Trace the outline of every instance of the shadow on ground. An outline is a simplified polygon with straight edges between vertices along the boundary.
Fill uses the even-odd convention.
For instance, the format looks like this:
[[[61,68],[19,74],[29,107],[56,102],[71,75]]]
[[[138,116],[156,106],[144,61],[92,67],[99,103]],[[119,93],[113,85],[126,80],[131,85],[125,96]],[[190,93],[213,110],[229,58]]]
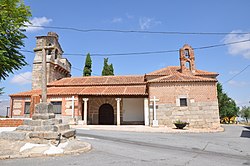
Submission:
[[[248,126],[244,126],[244,128],[248,129],[246,130],[242,130],[241,136],[240,137],[250,138],[250,127]]]

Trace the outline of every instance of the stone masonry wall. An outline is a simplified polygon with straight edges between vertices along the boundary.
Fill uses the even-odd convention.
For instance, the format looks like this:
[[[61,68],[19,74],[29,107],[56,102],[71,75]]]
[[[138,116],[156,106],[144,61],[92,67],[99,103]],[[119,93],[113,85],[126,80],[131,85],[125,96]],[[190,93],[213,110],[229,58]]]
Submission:
[[[149,98],[153,98],[153,96],[157,96],[155,97],[160,100],[157,103],[157,118],[159,122],[159,125],[165,125],[169,127],[174,127],[173,122],[177,120],[188,121],[191,124],[188,126],[195,128],[216,128],[220,126],[219,119],[219,114],[217,96],[216,83],[210,82],[212,83],[178,83],[180,84],[172,83],[158,83],[150,84],[149,89]],[[180,106],[179,98],[187,98],[187,106]],[[152,104],[151,102],[150,117],[150,122],[152,125],[153,115]]]
[[[116,121],[117,117],[116,113],[117,111],[117,103],[115,99],[116,98],[100,97],[95,97],[93,98],[89,98],[88,105],[88,124],[91,124],[96,125],[100,122],[98,121],[99,117],[99,109],[102,104],[107,104],[105,103],[111,104],[114,110],[114,124],[116,124],[117,120]],[[121,114],[120,112],[121,118],[121,123],[122,121],[122,114],[123,116],[122,109],[122,99],[121,101]]]
[[[32,79],[32,89],[41,89],[41,82],[42,72],[41,74],[42,67],[42,63],[35,63],[33,64]],[[52,63],[48,63],[47,61],[47,83],[49,83],[56,80],[69,76],[65,74],[66,73],[61,72],[56,69],[55,70],[55,65]]]
[[[33,60],[32,80],[32,89],[41,89],[41,84],[42,54],[42,48],[46,47],[50,47],[50,48],[46,50],[47,74],[47,83],[66,77],[70,76],[71,65],[67,59],[66,58],[62,58],[62,55],[63,51],[58,41],[58,36],[56,33],[54,36],[50,34],[47,35],[49,36],[43,36],[37,37],[36,44],[34,62]]]

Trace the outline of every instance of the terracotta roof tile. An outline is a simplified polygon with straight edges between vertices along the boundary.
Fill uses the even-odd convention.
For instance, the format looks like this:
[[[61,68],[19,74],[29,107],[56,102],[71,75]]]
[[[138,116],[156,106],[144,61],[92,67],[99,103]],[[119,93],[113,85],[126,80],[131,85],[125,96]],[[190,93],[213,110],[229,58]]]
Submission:
[[[127,86],[98,86],[78,87],[49,87],[47,90],[47,94],[48,96],[61,95],[74,95],[72,94],[79,95],[147,95],[146,90],[146,85],[141,85],[131,86],[125,85]],[[30,96],[36,94],[40,95],[41,94],[41,90],[30,90],[32,91],[23,92],[15,94],[9,95],[12,97],[26,96]]]
[[[51,83],[50,82],[48,86],[52,87],[53,86],[83,86],[106,85],[122,85],[141,84],[145,84],[144,80],[144,76],[143,75],[141,76],[98,76],[80,77],[68,78],[64,78],[60,80]]]
[[[204,82],[211,81],[218,81],[215,79],[211,78],[207,78],[198,76],[194,76],[190,74],[190,75],[180,73],[176,74],[177,73],[169,75],[168,76],[164,76],[153,79],[147,82],[150,82],[148,83],[159,82],[199,82],[206,81]]]
[[[180,73],[180,67],[178,66],[168,66],[168,67],[157,70],[147,74],[145,75],[150,75],[148,76],[153,75],[163,76],[170,75],[176,73]],[[213,75],[217,76],[218,74],[219,73],[205,71],[201,70],[195,70],[194,76],[195,75]]]

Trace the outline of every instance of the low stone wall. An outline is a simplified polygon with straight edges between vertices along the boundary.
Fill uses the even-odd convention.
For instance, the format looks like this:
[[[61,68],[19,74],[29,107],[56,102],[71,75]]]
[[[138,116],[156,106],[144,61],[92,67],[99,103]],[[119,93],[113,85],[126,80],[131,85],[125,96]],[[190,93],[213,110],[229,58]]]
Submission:
[[[24,119],[9,118],[0,118],[0,127],[16,127],[22,125],[23,125],[23,123]]]
[[[170,127],[175,127],[173,123],[173,122],[178,120],[185,121],[189,123],[189,127],[196,128],[218,128],[220,125],[219,118],[218,103],[216,102],[199,102],[195,103],[191,103],[186,107],[182,107],[171,104],[160,104],[158,105],[157,114],[157,120],[159,121],[159,125],[164,125]],[[153,118],[153,111],[154,110],[150,109],[150,120],[152,124]]]

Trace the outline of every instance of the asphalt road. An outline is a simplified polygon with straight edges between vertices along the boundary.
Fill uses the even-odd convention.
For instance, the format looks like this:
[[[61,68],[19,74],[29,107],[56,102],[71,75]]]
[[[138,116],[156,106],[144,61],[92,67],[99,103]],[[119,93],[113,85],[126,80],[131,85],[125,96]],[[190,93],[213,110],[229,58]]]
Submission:
[[[159,133],[143,133],[129,132],[107,131],[85,130],[78,129],[77,132],[78,138],[92,144],[93,148],[90,152],[78,155],[70,156],[54,157],[32,158],[24,159],[4,160],[0,161],[0,165],[6,166],[23,165],[27,166],[42,165],[54,166],[73,165],[88,165],[92,166],[101,165],[103,166],[110,165],[173,165],[222,166],[236,166],[241,165],[245,166],[250,165],[250,128],[246,128],[241,126],[225,126],[225,132],[217,133],[177,133],[173,134]]]

